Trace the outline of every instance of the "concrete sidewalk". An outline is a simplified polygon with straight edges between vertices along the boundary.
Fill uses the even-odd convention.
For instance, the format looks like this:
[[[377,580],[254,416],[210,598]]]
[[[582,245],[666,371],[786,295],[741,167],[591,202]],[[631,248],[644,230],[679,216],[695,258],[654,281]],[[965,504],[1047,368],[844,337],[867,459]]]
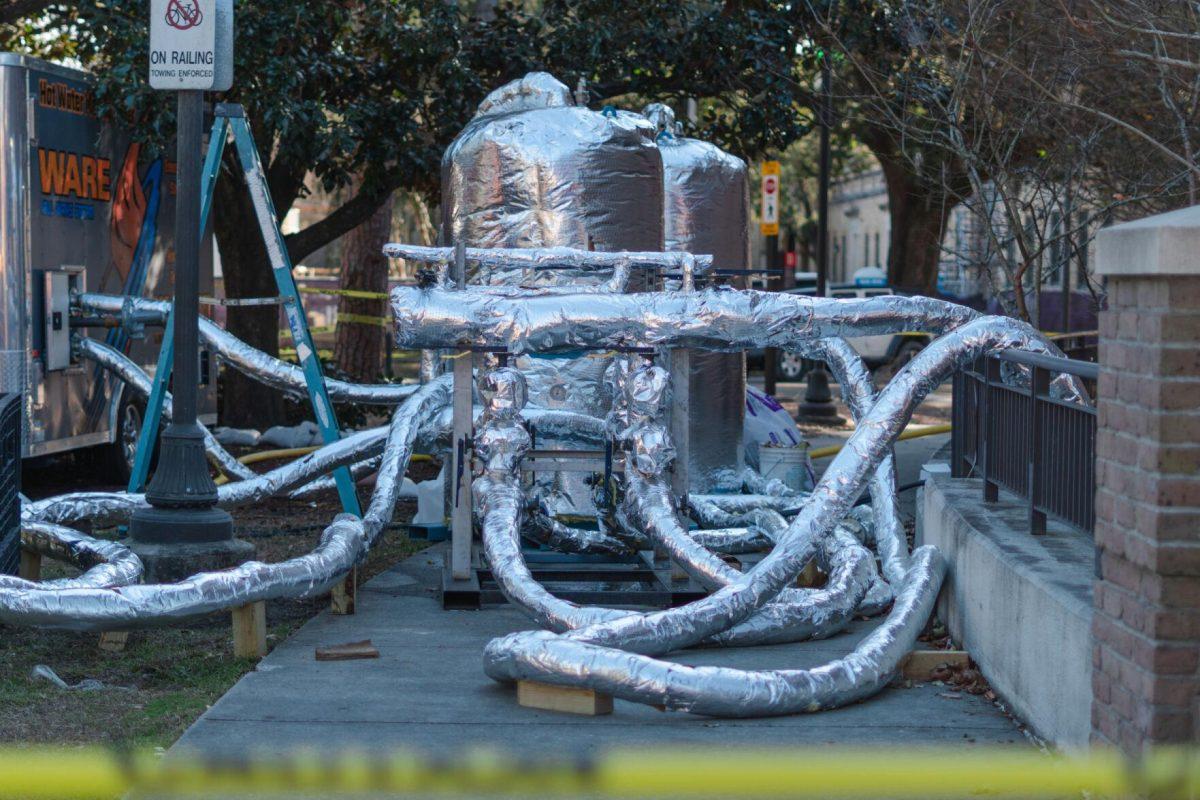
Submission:
[[[744,746],[841,744],[900,745],[1027,744],[1011,720],[985,699],[931,684],[890,688],[867,702],[818,714],[748,720],[710,719],[617,701],[611,716],[583,717],[518,707],[514,689],[494,683],[482,673],[481,652],[489,638],[530,627],[530,623],[511,607],[472,611],[442,612],[435,590],[442,555],[434,548],[415,556],[368,583],[360,592],[358,615],[344,618],[322,613],[276,649],[189,728],[174,748],[211,755],[242,756],[249,752],[287,752],[301,747],[323,752],[344,748],[375,750],[415,748],[433,755],[484,745],[520,754],[581,754],[616,746]],[[858,621],[843,635],[824,641],[772,647],[689,651],[676,655],[680,663],[721,665],[753,670],[813,667],[845,653],[877,623]],[[319,662],[314,659],[315,647],[371,638],[382,654],[379,660]]]

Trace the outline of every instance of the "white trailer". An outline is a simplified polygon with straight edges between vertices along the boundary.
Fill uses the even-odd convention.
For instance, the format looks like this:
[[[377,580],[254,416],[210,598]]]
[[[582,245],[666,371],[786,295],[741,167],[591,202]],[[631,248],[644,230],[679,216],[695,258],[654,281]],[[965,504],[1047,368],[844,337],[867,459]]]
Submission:
[[[29,459],[89,447],[105,447],[114,483],[123,483],[133,462],[144,403],[97,366],[74,356],[71,337],[90,335],[120,349],[153,372],[162,328],[148,328],[144,340],[132,339],[124,329],[85,329],[71,325],[71,293],[87,291],[168,299],[172,295],[175,164],[97,118],[92,80],[87,73],[24,56],[0,53],[0,392],[23,395],[22,456]],[[202,354],[200,409],[206,422],[214,422],[216,406],[215,372],[208,353]],[[201,293],[212,294],[211,247],[202,249]]]

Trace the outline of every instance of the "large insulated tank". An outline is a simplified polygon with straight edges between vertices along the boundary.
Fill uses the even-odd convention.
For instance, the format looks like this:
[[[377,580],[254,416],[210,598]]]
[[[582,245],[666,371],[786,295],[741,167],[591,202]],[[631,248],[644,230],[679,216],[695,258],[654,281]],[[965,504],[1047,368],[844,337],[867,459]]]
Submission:
[[[663,168],[653,126],[643,116],[626,112],[598,112],[576,105],[567,86],[548,74],[535,71],[494,91],[479,105],[476,115],[447,149],[442,162],[442,233],[445,244],[463,244],[469,247],[569,247],[602,251],[659,251],[664,248]],[[602,378],[609,359],[521,357],[515,362],[529,381],[530,405],[604,415],[608,410]],[[480,268],[467,276],[470,283],[538,285],[593,284],[609,279],[611,272],[488,270]],[[562,473],[539,493],[548,509],[556,513],[587,513],[595,509],[579,475]],[[627,291],[646,288],[647,275],[634,273]],[[538,438],[538,447],[572,446]]]
[[[604,113],[575,105],[568,87],[547,73],[533,72],[492,92],[479,106],[476,115],[445,152],[442,164],[442,216],[444,243],[480,247],[539,247],[562,246],[603,251],[663,249],[663,170],[651,123],[641,116],[626,112]],[[505,274],[487,272],[467,276],[474,283],[541,285],[599,281],[602,276],[550,272]]]
[[[750,263],[748,173],[745,162],[709,143],[677,135],[674,114],[670,108],[658,103],[647,106],[642,114],[655,125],[664,169],[665,250],[713,255],[714,268],[745,269]],[[692,352],[689,435],[690,439],[689,477],[691,491],[707,492],[738,489],[733,468],[743,465],[743,427],[746,398],[745,353]]]

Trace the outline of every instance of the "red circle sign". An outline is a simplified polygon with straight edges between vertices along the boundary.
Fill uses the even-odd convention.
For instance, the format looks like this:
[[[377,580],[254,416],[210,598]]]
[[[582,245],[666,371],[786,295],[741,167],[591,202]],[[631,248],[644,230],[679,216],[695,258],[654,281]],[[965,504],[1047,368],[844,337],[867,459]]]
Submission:
[[[772,176],[766,176],[763,180],[763,191],[767,194],[771,194],[775,193],[777,186],[776,178]]]
[[[179,30],[188,30],[202,23],[203,17],[198,0],[186,1],[188,0],[170,0],[167,8],[166,21],[168,25]]]

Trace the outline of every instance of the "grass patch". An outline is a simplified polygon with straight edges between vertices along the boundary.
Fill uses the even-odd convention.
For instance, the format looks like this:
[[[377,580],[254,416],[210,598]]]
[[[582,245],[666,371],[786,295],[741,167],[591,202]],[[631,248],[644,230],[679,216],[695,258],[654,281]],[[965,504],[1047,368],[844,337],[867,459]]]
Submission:
[[[98,633],[38,630],[0,625],[0,743],[104,744],[125,748],[166,747],[243,675],[255,668],[256,660],[233,658],[229,613],[218,613],[177,625],[133,631],[123,652],[111,653],[98,649]],[[239,531],[255,544],[258,559],[273,563],[308,552],[316,543],[321,528],[340,510],[333,498],[314,503],[271,501],[236,515]],[[267,604],[268,648],[273,648],[328,604],[327,598],[271,601]],[[401,531],[388,531],[372,550],[360,573],[364,580],[386,569],[426,545],[412,543]],[[47,665],[70,685],[89,678],[102,681],[107,688],[98,691],[64,690],[46,681],[29,677],[38,664]],[[45,578],[69,574],[61,567],[44,561]],[[409,519],[415,508],[411,503],[398,506],[396,519]]]

